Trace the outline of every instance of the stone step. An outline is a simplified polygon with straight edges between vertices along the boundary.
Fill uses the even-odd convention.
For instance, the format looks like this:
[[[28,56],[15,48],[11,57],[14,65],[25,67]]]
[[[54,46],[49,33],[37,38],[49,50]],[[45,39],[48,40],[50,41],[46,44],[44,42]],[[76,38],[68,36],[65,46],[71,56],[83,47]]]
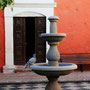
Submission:
[[[24,72],[30,72],[32,70],[28,68],[26,69],[25,70],[25,66],[16,66],[15,71],[15,73],[17,73],[21,72],[19,73]]]

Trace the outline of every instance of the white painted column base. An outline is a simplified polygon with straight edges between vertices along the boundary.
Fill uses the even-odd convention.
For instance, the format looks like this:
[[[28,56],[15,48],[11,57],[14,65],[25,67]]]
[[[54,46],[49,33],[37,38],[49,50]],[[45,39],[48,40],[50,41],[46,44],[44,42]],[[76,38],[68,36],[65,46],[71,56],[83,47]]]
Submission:
[[[12,67],[8,66],[4,66],[3,69],[3,73],[15,73],[15,66],[10,66]]]

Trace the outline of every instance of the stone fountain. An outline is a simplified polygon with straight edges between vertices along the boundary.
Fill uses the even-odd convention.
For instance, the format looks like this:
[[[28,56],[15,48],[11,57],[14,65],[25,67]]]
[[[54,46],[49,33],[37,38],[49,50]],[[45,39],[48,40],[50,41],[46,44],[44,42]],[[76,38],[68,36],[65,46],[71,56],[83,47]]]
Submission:
[[[60,40],[61,42],[66,35],[65,33],[57,33],[57,27],[56,22],[59,18],[56,16],[52,16],[48,18],[50,22],[50,33],[42,33],[41,36],[45,41],[47,41],[50,46],[49,50],[48,51],[47,56],[46,56],[48,60],[48,63],[37,63],[30,66],[30,70],[31,69],[36,73],[40,75],[43,75],[47,77],[49,81],[45,89],[46,90],[61,90],[61,88],[57,81],[59,77],[59,76],[66,75],[70,73],[75,69],[77,68],[77,65],[76,64],[68,63],[58,63],[58,62],[60,59],[60,53],[58,51],[57,46]]]

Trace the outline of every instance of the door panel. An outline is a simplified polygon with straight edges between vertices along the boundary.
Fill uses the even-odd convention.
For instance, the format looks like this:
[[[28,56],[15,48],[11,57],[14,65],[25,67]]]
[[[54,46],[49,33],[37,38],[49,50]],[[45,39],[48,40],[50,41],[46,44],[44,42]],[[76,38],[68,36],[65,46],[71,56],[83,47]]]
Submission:
[[[35,51],[37,60],[37,62],[45,62],[46,60],[46,43],[40,36],[41,33],[46,33],[46,18],[44,17],[34,17],[36,18],[28,17],[27,19],[31,19],[27,21],[29,22],[26,22],[26,19],[27,18],[21,17],[15,17],[14,20],[14,64],[17,65],[24,65],[26,62],[26,54],[27,56],[26,50],[26,46],[28,50],[28,48],[26,42],[27,44],[27,40],[31,41],[30,42],[30,45],[28,45],[32,47],[31,45],[35,45],[36,46],[32,46],[35,47]],[[29,33],[26,31],[27,27],[27,25],[30,25],[28,28],[31,27],[29,28],[33,27],[34,32],[32,31],[28,32],[31,33],[35,33],[35,36],[32,34],[27,34],[28,35],[27,37],[32,39],[27,39],[26,37],[26,32]],[[32,25],[29,23],[32,22],[33,19],[34,20]],[[35,38],[35,41],[32,42],[32,40]],[[30,30],[32,29],[27,29],[29,30]],[[33,43],[35,44],[32,44]],[[30,55],[30,52],[29,53]]]
[[[25,56],[26,58],[25,49],[25,28],[26,30],[25,24],[26,26],[25,22],[25,18],[17,17],[15,17],[14,20],[14,64],[17,65],[24,65],[25,63],[25,58],[26,60]]]
[[[46,18],[44,17],[38,17],[36,18],[35,19],[35,50],[37,61],[38,62],[45,62],[46,60],[46,43],[40,36],[41,33],[46,33]]]

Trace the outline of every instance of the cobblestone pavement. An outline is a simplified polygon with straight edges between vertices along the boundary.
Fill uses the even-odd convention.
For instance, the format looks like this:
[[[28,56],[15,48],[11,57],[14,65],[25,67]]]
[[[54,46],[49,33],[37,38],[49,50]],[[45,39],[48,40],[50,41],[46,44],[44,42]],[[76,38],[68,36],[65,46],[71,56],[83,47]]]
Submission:
[[[11,84],[8,85],[4,84],[5,85],[0,85],[0,90],[44,90],[44,89],[46,85],[46,83],[34,83],[32,84],[13,84],[9,85]],[[63,82],[65,83],[60,83],[62,90],[90,90],[90,82],[71,82],[67,83],[69,82]]]

